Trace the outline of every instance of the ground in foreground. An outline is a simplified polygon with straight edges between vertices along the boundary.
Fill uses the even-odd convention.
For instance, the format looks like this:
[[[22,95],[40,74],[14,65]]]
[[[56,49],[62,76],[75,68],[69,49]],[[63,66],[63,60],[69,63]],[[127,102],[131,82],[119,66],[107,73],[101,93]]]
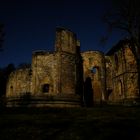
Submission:
[[[95,107],[93,108],[66,108],[62,109],[56,108],[17,108],[5,109],[0,111],[0,140],[58,140],[104,140],[108,139],[114,140],[123,139],[140,140],[140,107]]]

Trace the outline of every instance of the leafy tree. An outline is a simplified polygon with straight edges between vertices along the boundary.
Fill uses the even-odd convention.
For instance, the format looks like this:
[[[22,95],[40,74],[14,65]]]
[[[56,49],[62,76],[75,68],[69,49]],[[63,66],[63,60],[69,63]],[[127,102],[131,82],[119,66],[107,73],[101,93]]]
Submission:
[[[138,0],[113,0],[111,1],[110,1],[112,5],[112,9],[107,13],[106,14],[104,18],[106,23],[110,26],[109,27],[111,30],[117,28],[115,29],[119,29],[123,31],[124,31],[129,38],[130,39],[129,46],[135,58],[137,64],[138,76],[139,94],[140,92],[140,10],[139,5],[140,7],[140,1]]]

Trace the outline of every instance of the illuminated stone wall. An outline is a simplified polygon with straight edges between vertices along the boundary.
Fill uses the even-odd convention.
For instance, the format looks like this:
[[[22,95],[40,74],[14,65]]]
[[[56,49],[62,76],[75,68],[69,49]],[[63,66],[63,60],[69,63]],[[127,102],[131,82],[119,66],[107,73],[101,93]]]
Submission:
[[[78,72],[77,70],[77,66],[79,62],[80,56],[78,51],[77,40],[75,34],[68,30],[65,30],[60,28],[56,30],[55,52],[51,53],[43,51],[37,51],[33,53],[32,62],[32,94],[35,95],[41,95],[46,94],[42,92],[43,85],[48,84],[49,86],[49,91],[47,94],[55,95],[58,94],[75,94],[76,92],[76,87],[79,82],[77,79]]]
[[[38,51],[33,53],[32,62],[32,85],[31,90],[32,88],[32,94],[35,95],[40,95],[40,96],[44,94],[56,94],[58,93],[57,89],[58,89],[56,84],[58,72],[57,69],[57,61],[56,56],[55,54],[51,54],[47,52],[43,51]],[[47,84],[49,85],[48,89],[49,88],[48,92],[43,91],[43,87],[46,83]]]
[[[138,98],[138,88],[137,84],[138,78],[136,66],[136,62],[132,53],[128,46],[128,42],[124,41],[120,42],[108,52],[106,56],[101,52],[97,51],[92,51],[80,52],[80,43],[77,39],[76,34],[69,30],[62,28],[57,28],[56,33],[55,48],[54,52],[41,51],[37,51],[33,52],[32,57],[32,61],[31,68],[21,69],[17,70],[10,74],[9,80],[7,84],[7,90],[6,97],[19,97],[25,94],[30,93],[34,97],[42,97],[39,101],[41,106],[41,100],[48,96],[52,97],[58,97],[54,99],[59,99],[59,103],[70,102],[74,105],[75,104],[74,99],[77,99],[78,103],[82,98],[86,106],[91,106],[94,104],[104,102],[111,102],[118,103],[123,102],[127,99],[131,99]],[[79,106],[80,102],[78,104],[74,106]],[[65,100],[64,102],[62,98]]]
[[[58,28],[56,31],[56,35],[55,48],[57,55],[57,59],[58,61],[57,66],[58,64],[57,69],[58,73],[57,77],[58,89],[58,93],[63,94],[76,94],[77,92],[76,88],[80,82],[77,75],[78,75],[80,70],[78,71],[77,69],[80,62],[81,64],[80,59],[79,42],[78,43],[77,38],[75,34],[69,30],[66,30],[62,28]]]
[[[34,95],[40,95],[49,94],[53,95],[58,94],[75,94],[76,90],[76,87],[79,82],[77,78],[77,74],[78,76],[80,69],[79,71],[77,70],[78,66],[81,62],[80,58],[81,60],[79,49],[79,45],[77,41],[76,35],[70,31],[62,28],[58,28],[60,29],[57,29],[56,34],[55,49],[56,51],[52,53],[44,51],[37,51],[33,52],[32,59],[32,67],[31,86],[31,94]],[[13,81],[11,80],[16,78],[14,77],[20,77],[17,79],[24,79],[22,80],[26,79],[21,77],[21,76],[25,76],[27,72],[23,70],[20,70],[20,75],[18,70],[13,75],[12,79],[9,79],[9,81]],[[47,93],[43,92],[43,86],[45,85],[49,85],[49,89]],[[21,85],[21,84],[18,80],[18,84]],[[20,91],[19,89],[19,93],[20,95]],[[25,80],[26,81],[21,81],[23,82],[27,81]]]
[[[30,69],[18,69],[20,70],[16,70],[16,71],[11,73],[9,77],[8,84],[7,82],[6,96],[9,97],[17,97],[15,96],[19,97],[26,94],[31,92],[30,86],[31,84],[31,82]]]
[[[51,53],[50,52],[42,51],[37,51],[33,52],[32,58],[32,62],[31,67],[30,74],[29,76],[28,71],[24,70],[16,71],[10,75],[9,84],[7,84],[7,97],[12,96],[21,96],[24,94],[22,93],[30,92],[30,95],[35,98],[37,97],[44,97],[44,99],[48,100],[47,97],[53,97],[53,101],[54,99],[57,105],[58,101],[60,105],[69,102],[73,105],[77,106],[81,105],[80,96],[78,95],[82,94],[82,90],[79,90],[78,91],[78,87],[82,86],[82,62],[80,52],[80,43],[77,39],[75,34],[69,30],[62,28],[57,28],[56,33],[55,47],[55,51]],[[10,88],[13,83],[15,88]],[[39,99],[38,101],[40,105],[42,104]],[[15,86],[16,82],[19,86]],[[81,91],[81,93],[79,94],[79,91]],[[11,99],[10,102],[12,102]],[[56,100],[58,99],[59,101]]]
[[[128,46],[128,42],[124,42],[126,41],[120,43],[115,47],[118,47],[118,49],[113,51],[112,52],[109,56],[106,57],[106,64],[107,82],[107,89],[108,97],[109,101],[118,102],[124,102],[125,100],[138,98],[138,88],[137,83],[138,79],[137,73],[136,62],[133,54]]]
[[[83,69],[84,79],[84,83],[88,80],[86,79],[91,79],[92,91],[93,91],[93,104],[94,102],[96,103],[100,103],[101,101],[105,101],[106,88],[105,71],[105,61],[104,54],[102,52],[96,51],[86,51],[88,52],[84,52],[82,53],[83,63]],[[86,95],[88,90],[88,89],[87,90],[85,89],[85,94],[84,92],[85,97],[89,95]],[[85,87],[87,88],[91,88],[89,87]],[[91,94],[92,92],[90,93],[88,94]],[[90,84],[89,82],[88,84]],[[91,96],[92,98],[92,95]]]
[[[57,28],[56,30],[56,34],[55,47],[55,51],[58,52],[67,52],[72,54],[76,54],[78,46],[77,48],[77,39],[76,34],[69,30],[62,28]]]

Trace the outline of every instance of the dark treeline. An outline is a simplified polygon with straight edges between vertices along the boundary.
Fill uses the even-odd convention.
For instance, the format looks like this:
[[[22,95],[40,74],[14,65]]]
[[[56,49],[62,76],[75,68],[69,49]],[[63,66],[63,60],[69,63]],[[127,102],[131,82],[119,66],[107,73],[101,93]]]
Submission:
[[[6,86],[8,79],[9,76],[11,72],[15,71],[17,69],[22,69],[29,68],[32,66],[30,64],[26,63],[22,63],[17,66],[17,67],[13,64],[9,64],[5,67],[4,68],[0,68],[0,98],[4,97],[6,93]]]

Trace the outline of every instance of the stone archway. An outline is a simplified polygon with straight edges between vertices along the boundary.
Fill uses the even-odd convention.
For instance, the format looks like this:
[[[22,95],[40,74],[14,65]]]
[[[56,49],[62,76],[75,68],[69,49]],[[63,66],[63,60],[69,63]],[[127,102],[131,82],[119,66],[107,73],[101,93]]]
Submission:
[[[100,103],[102,99],[102,92],[101,77],[101,72],[99,67],[94,66],[94,67],[91,68],[92,80],[92,86],[94,95],[93,93],[93,99],[94,103]]]
[[[41,87],[41,92],[44,93],[52,93],[53,91],[52,92],[53,89],[51,80],[50,76],[45,76],[43,80],[42,78],[41,86],[40,89]]]
[[[92,81],[91,77],[86,77],[84,84],[84,100],[85,106],[89,107],[93,106],[93,94],[94,96],[92,85]]]

